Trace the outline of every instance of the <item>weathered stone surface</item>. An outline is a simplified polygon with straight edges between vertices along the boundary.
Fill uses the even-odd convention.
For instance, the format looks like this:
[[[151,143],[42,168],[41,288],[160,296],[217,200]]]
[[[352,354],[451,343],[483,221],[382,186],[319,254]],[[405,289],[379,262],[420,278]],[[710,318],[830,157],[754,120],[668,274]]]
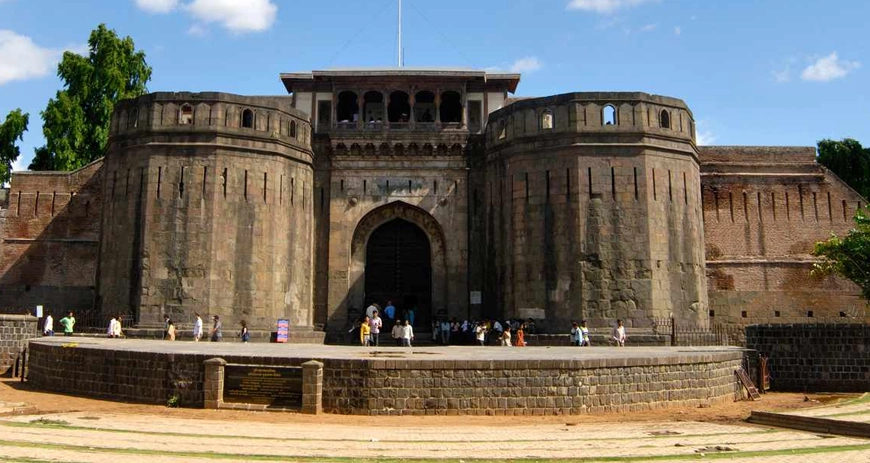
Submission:
[[[6,315],[0,314],[0,375],[2,375],[15,366],[16,362],[21,362],[21,356],[23,351],[26,347],[29,339],[39,336],[38,320],[36,317],[25,315]],[[23,368],[23,362],[18,365]]]

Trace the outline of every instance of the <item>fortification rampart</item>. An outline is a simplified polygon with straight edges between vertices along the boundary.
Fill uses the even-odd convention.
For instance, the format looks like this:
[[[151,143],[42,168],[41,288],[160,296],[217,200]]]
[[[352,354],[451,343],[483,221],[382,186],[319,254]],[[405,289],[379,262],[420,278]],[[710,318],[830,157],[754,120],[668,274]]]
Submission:
[[[183,323],[192,320],[194,313],[222,316],[228,329],[244,319],[257,328],[273,327],[276,318],[289,318],[293,326],[311,326],[312,275],[311,270],[313,229],[312,216],[313,156],[310,147],[310,126],[304,113],[290,107],[287,97],[243,97],[214,93],[157,93],[121,103],[114,116],[104,170],[100,294],[103,314],[128,313],[143,325],[160,323],[164,314]]]
[[[48,312],[59,314],[65,310],[86,311],[94,307],[96,268],[100,230],[99,218],[102,201],[100,189],[102,160],[99,160],[73,172],[13,172],[9,197],[9,208],[0,211],[0,307],[7,309],[32,308],[42,304]]]
[[[811,147],[705,147],[700,149],[702,176],[708,285],[710,292],[711,314],[716,321],[730,324],[830,322],[845,319],[864,319],[868,317],[865,303],[859,299],[857,286],[837,277],[814,278],[810,272],[815,259],[811,254],[815,243],[829,238],[831,234],[845,235],[854,226],[853,215],[867,202],[833,174],[815,162],[815,150]]]
[[[699,176],[691,113],[680,100],[637,93],[567,94],[516,102],[493,114],[489,124],[486,173],[487,236],[492,254],[488,257],[488,297],[498,298],[506,316],[546,318],[548,326],[568,326],[571,320],[588,319],[592,325],[609,325],[618,317],[635,326],[647,326],[654,317],[671,317],[703,326],[707,319]]]

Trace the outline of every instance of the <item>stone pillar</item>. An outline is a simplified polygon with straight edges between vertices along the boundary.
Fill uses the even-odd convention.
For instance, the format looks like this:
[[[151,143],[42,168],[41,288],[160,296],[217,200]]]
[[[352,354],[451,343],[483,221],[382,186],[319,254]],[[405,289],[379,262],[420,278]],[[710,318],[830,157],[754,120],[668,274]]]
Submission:
[[[303,370],[303,383],[302,406],[301,412],[304,414],[318,414],[322,413],[323,362],[312,360],[302,364]]]
[[[204,361],[205,372],[203,389],[204,395],[204,408],[209,409],[219,409],[223,401],[224,375],[224,368],[228,362],[221,358],[213,358],[208,360]]]

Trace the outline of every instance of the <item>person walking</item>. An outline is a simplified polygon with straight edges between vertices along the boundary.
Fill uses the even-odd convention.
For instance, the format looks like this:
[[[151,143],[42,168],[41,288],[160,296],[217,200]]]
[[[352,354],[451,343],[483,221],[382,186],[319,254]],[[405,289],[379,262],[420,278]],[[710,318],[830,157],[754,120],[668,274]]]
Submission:
[[[526,345],[525,341],[524,340],[524,334],[525,324],[521,322],[516,331],[516,341],[514,345],[517,347],[525,347]]]
[[[383,320],[379,317],[379,313],[376,309],[373,314],[374,315],[370,322],[370,332],[371,340],[370,344],[375,347],[379,347],[379,340],[380,330],[383,325]]]
[[[61,319],[60,323],[63,327],[64,336],[72,336],[74,332],[74,328],[76,320],[72,311],[70,311],[67,316]]]
[[[367,315],[360,325],[360,340],[361,346],[365,347],[369,346],[371,337],[371,330],[370,319]]]
[[[113,328],[112,337],[117,338],[121,338],[124,336],[122,330],[122,318],[119,314],[115,318],[116,321]]]
[[[393,321],[396,315],[396,311],[395,307],[392,303],[392,301],[388,300],[385,309],[384,307],[384,312],[388,320]]]
[[[171,341],[175,341],[176,335],[176,328],[174,324],[171,320],[167,320],[167,325],[166,340]]]
[[[164,316],[164,329],[162,339],[165,340],[167,339],[168,335],[170,321],[170,317],[166,314]]]
[[[196,318],[193,329],[193,337],[195,342],[199,342],[202,337],[203,333],[203,322],[201,317],[199,313],[195,313]]]
[[[414,340],[414,335],[413,328],[411,324],[410,320],[405,320],[405,324],[402,328],[402,343],[403,347],[412,347],[411,341]]]
[[[479,322],[475,328],[474,333],[477,341],[480,346],[485,346],[486,335],[486,331],[485,326],[483,322]]]
[[[391,331],[391,335],[395,342],[396,346],[402,346],[402,320],[396,320]]]
[[[580,328],[577,322],[573,322],[570,333],[570,340],[572,346],[582,346],[582,333]]]
[[[511,341],[511,335],[510,328],[506,327],[503,331],[499,339],[500,339],[501,346],[511,347]]]
[[[590,340],[589,331],[586,320],[582,320],[580,326],[579,326],[581,334],[581,341],[580,346],[584,346],[587,347],[591,346]]]
[[[240,334],[241,342],[244,343],[248,343],[250,339],[250,334],[245,320],[240,321],[241,329]]]
[[[43,330],[43,334],[46,336],[54,336],[53,323],[53,318],[51,314],[48,314],[45,318]]]
[[[116,318],[113,316],[110,320],[110,321],[107,328],[107,337],[110,338],[114,338],[115,329],[115,325],[117,322]]]
[[[222,339],[222,323],[218,315],[214,315],[213,318],[214,322],[213,323],[213,327],[210,333],[210,338],[212,342],[220,342]]]
[[[617,326],[613,328],[612,337],[616,343],[620,347],[624,347],[626,339],[626,333],[625,328],[621,319],[617,319]]]

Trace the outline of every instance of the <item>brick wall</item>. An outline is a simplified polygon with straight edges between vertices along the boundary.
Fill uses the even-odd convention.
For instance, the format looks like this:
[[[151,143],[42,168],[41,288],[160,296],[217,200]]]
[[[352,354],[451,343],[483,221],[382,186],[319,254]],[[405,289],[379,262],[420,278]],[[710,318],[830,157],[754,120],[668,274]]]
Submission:
[[[829,238],[832,232],[843,236],[854,226],[853,215],[866,201],[833,174],[817,163],[813,147],[722,147],[700,147],[706,260],[711,318],[718,323],[731,324],[837,322],[845,318],[870,321],[866,305],[858,296],[858,288],[849,281],[837,277],[817,278],[810,274],[815,259],[811,254],[815,243]]]
[[[803,324],[753,325],[746,328],[747,347],[769,357],[769,366],[771,377],[771,386],[774,390],[826,392],[864,392],[870,389],[870,325],[856,324]]]
[[[7,370],[13,367],[21,352],[26,345],[28,339],[34,338],[39,335],[38,324],[38,318],[27,315],[8,315],[0,314],[0,374],[5,374]]]

